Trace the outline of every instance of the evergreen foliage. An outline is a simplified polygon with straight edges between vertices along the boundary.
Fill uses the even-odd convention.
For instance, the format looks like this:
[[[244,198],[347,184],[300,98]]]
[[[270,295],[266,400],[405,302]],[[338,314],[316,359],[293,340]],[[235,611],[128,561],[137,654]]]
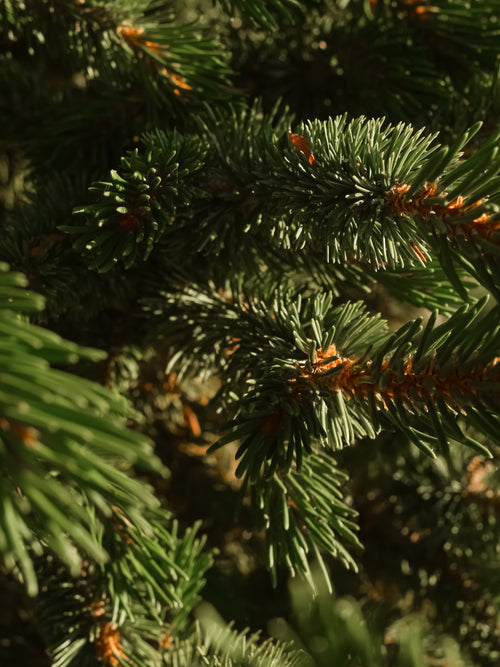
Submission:
[[[498,88],[500,25],[494,0],[186,0],[0,0],[0,578],[3,602],[0,617],[0,664],[61,667],[135,666],[210,667],[421,667],[425,665],[491,667],[500,661],[500,559],[498,447],[500,443],[500,140]]]

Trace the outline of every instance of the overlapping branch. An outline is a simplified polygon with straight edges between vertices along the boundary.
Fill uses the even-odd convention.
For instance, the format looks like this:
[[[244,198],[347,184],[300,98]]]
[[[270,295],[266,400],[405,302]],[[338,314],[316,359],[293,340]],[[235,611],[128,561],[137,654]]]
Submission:
[[[151,251],[165,229],[162,210],[175,210],[175,222],[165,238],[174,250],[194,259],[198,251],[207,256],[223,253],[230,262],[237,262],[244,248],[247,262],[252,248],[264,258],[273,248],[338,263],[363,262],[373,270],[391,270],[425,265],[435,257],[463,298],[468,296],[459,277],[464,268],[497,296],[495,284],[498,269],[500,210],[497,204],[500,162],[494,136],[469,158],[461,160],[461,149],[480,127],[476,125],[454,145],[440,148],[431,137],[404,125],[390,126],[379,120],[336,118],[324,123],[315,121],[299,128],[299,133],[282,132],[286,118],[266,117],[255,109],[223,117],[212,114],[204,123],[205,141],[158,132],[144,136],[141,152],[128,155],[110,181],[96,184],[97,203],[76,210],[87,214],[87,224],[64,229],[80,236],[76,246],[89,255],[91,267],[107,270],[118,261],[130,267],[135,257],[134,244],[146,244]],[[158,190],[149,182],[151,173],[165,182],[172,178],[163,156],[167,152],[178,157],[175,188]],[[127,224],[110,228],[112,207],[126,216]],[[185,246],[186,230],[196,228]],[[183,157],[181,145],[189,146],[187,159]],[[138,204],[139,198],[147,200],[146,209]],[[135,193],[140,181],[141,197]],[[153,203],[158,212],[148,212]]]

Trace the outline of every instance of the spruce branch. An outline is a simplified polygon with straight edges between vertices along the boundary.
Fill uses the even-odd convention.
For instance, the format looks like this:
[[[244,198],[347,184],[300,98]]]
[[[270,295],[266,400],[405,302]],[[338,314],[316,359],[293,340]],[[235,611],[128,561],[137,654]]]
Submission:
[[[237,412],[228,432],[219,442],[219,446],[237,439],[241,441],[237,456],[242,458],[237,473],[259,477],[261,464],[267,459],[274,470],[287,470],[294,459],[300,465],[301,453],[319,442],[337,449],[362,437],[374,438],[380,428],[395,429],[430,454],[437,444],[446,454],[449,440],[463,442],[489,455],[489,451],[472,436],[461,429],[456,418],[466,417],[468,423],[495,443],[499,442],[496,398],[498,387],[498,314],[496,308],[481,316],[484,300],[468,309],[465,305],[439,326],[434,326],[435,316],[431,317],[423,329],[421,319],[409,322],[391,335],[387,334],[385,322],[376,316],[368,316],[360,302],[334,307],[325,295],[305,300],[275,293],[259,301],[233,295],[238,301],[229,302],[219,295],[202,294],[194,287],[166,298],[165,304],[151,302],[147,307],[161,319],[169,319],[169,331],[166,337],[179,351],[172,359],[172,366],[179,365],[180,372],[197,371],[191,359],[204,359],[204,364],[216,364],[228,379],[222,393]]]
[[[111,666],[124,663],[138,667],[150,667],[162,664],[162,654],[176,635],[184,629],[188,615],[198,601],[198,593],[204,583],[203,575],[212,562],[210,553],[202,552],[204,540],[196,537],[198,525],[180,535],[175,520],[165,529],[165,516],[158,512],[148,513],[140,522],[135,515],[133,524],[115,510],[115,516],[121,516],[121,525],[109,524],[104,539],[113,558],[103,567],[87,561],[78,576],[69,578],[67,571],[49,556],[36,559],[37,572],[44,574],[45,583],[36,600],[36,612],[39,629],[54,667],[61,667],[98,661]]]
[[[213,152],[205,161],[200,148],[200,160],[206,164],[205,174],[201,171],[205,192],[199,204],[179,189],[179,201],[190,201],[189,210],[179,210],[180,223],[187,226],[195,215],[202,215],[210,203],[212,212],[200,230],[194,249],[218,252],[225,244],[231,252],[236,249],[236,232],[240,244],[250,242],[260,248],[268,243],[295,250],[320,252],[332,261],[346,260],[351,257],[365,259],[374,265],[395,266],[404,262],[414,264],[420,259],[411,246],[425,243],[409,215],[395,224],[394,215],[387,217],[386,195],[395,181],[405,179],[417,163],[437,149],[429,146],[433,139],[402,125],[384,130],[382,121],[367,121],[363,118],[348,122],[346,117],[311,125],[311,138],[292,134],[289,139],[273,129],[274,123],[279,128],[283,120],[263,117],[253,110],[246,114],[226,118],[213,116],[206,130],[206,142]],[[309,146],[320,146],[326,154],[311,161],[303,152],[304,141]],[[235,128],[223,139],[220,127],[228,124]],[[402,153],[400,161],[394,164],[393,145]],[[154,147],[150,136],[144,138],[147,153]],[[223,188],[213,184],[214,167]],[[166,135],[162,142],[167,145],[176,140]],[[104,200],[95,205],[104,212]],[[84,228],[76,228],[75,233],[85,234]]]
[[[194,258],[197,251],[209,255],[224,253],[233,263],[249,245],[264,256],[273,248],[322,256],[324,261],[341,263],[363,261],[375,271],[425,265],[434,254],[461,298],[468,298],[455,265],[469,272],[496,295],[498,205],[496,199],[499,165],[494,136],[469,158],[460,160],[462,148],[480,128],[476,124],[452,146],[439,148],[432,137],[405,125],[390,126],[379,120],[355,119],[349,122],[346,117],[308,123],[286,137],[278,131],[284,119],[264,118],[257,108],[247,113],[224,117],[212,114],[205,124],[206,147],[189,136],[181,140],[191,147],[188,158],[179,153],[175,188],[155,190],[158,178],[168,183],[173,177],[164,156],[178,154],[181,137],[160,132],[144,136],[141,154],[131,153],[124,159],[122,172],[112,172],[112,181],[95,185],[100,201],[76,211],[88,213],[87,224],[63,229],[78,235],[76,247],[89,253],[91,267],[107,270],[121,257],[128,267],[135,257],[134,242],[148,248],[142,257],[147,257],[165,225],[164,211],[176,211],[175,225],[170,225],[167,237],[174,253],[180,252],[178,240],[195,221],[201,219],[194,241],[180,250]],[[124,215],[127,222],[125,230],[109,222]],[[233,130],[225,135],[220,128],[229,126]]]
[[[219,3],[228,14],[233,15],[238,8],[243,15],[262,27],[268,30],[277,28],[283,21],[291,23],[301,10],[300,3],[295,0],[219,0]],[[276,22],[279,18],[280,23]]]
[[[3,560],[9,569],[18,570],[31,596],[37,593],[37,582],[31,554],[47,548],[53,552],[75,573],[80,571],[83,552],[98,562],[104,562],[109,556],[94,534],[92,508],[104,517],[109,516],[112,503],[124,507],[155,508],[158,503],[149,488],[127,474],[135,464],[151,469],[154,459],[149,442],[137,432],[125,428],[125,419],[135,417],[126,400],[96,384],[51,367],[51,363],[60,364],[76,363],[80,358],[103,359],[101,352],[65,341],[54,333],[29,324],[20,318],[19,313],[40,308],[43,303],[39,297],[21,289],[27,283],[21,275],[4,272],[0,276],[2,305],[0,328],[0,352],[2,371],[0,397],[3,479],[1,487],[2,516],[1,539]],[[164,468],[157,462],[159,472]]]
[[[239,632],[227,625],[214,609],[209,604],[202,604],[196,612],[198,621],[193,631],[188,637],[174,640],[168,651],[164,654],[164,663],[166,667],[199,667],[203,665],[209,667],[298,667],[303,664],[300,652],[292,649],[289,643],[279,642],[272,639],[263,640],[259,634],[247,631]]]
[[[142,0],[132,3],[120,1],[112,3],[96,0],[77,2],[73,0],[28,0],[24,3],[3,0],[4,8],[1,17],[6,34],[12,35],[10,47],[26,51],[25,57],[36,55],[50,62],[53,54],[62,51],[68,54],[67,61],[59,64],[67,75],[82,69],[90,79],[102,76],[120,77],[124,85],[130,86],[131,64],[136,72],[136,83],[142,82],[144,88],[153,92],[152,87],[164,97],[176,98],[197,89],[196,94],[224,95],[222,85],[227,83],[229,71],[219,46],[207,37],[202,37],[200,29],[194,25],[176,26],[174,13],[165,7],[165,3],[158,0]],[[148,76],[153,77],[153,81],[147,81]]]
[[[122,158],[120,171],[111,171],[111,181],[93,185],[107,204],[92,204],[76,209],[74,213],[86,213],[88,223],[83,226],[60,226],[61,230],[79,236],[73,246],[90,258],[90,267],[105,273],[121,260],[125,268],[129,268],[138,258],[143,261],[148,258],[156,242],[175,220],[179,193],[182,198],[197,196],[196,188],[182,182],[183,178],[197,172],[201,165],[203,153],[195,139],[190,137],[185,138],[175,133],[166,141],[163,133],[158,132],[150,134],[150,142],[154,147],[144,155],[139,155],[137,150]],[[179,180],[183,184],[182,194],[178,189]]]
[[[285,565],[292,577],[299,573],[305,576],[313,591],[318,585],[311,569],[311,560],[324,571],[322,585],[331,588],[328,570],[323,558],[329,556],[339,560],[347,569],[358,570],[355,561],[342,542],[361,547],[355,533],[357,527],[353,520],[357,513],[343,502],[341,487],[347,480],[346,475],[338,470],[334,460],[324,452],[313,452],[303,460],[300,470],[291,469],[284,473],[267,473],[265,464],[261,478],[251,480],[247,476],[242,490],[248,487],[252,509],[254,513],[257,529],[265,529],[267,564],[275,586],[277,582],[278,566]]]

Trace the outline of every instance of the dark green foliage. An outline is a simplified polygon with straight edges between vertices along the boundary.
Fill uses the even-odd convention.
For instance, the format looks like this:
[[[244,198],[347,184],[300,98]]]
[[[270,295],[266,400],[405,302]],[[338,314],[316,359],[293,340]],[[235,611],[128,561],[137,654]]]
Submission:
[[[136,512],[138,507],[155,507],[157,502],[149,490],[125,474],[135,462],[150,466],[152,454],[149,443],[139,434],[124,429],[124,418],[132,414],[123,398],[109,393],[96,384],[50,367],[49,363],[75,363],[81,357],[102,358],[102,354],[61,340],[57,335],[19,320],[15,312],[40,308],[40,298],[21,291],[13,285],[25,285],[22,276],[7,273],[2,279],[4,292],[1,330],[2,366],[2,440],[4,477],[2,484],[2,541],[8,567],[20,566],[29,593],[35,596],[38,586],[28,550],[38,551],[48,545],[76,575],[81,566],[81,558],[73,544],[99,562],[105,561],[108,556],[94,535],[91,506],[107,515],[111,503],[131,505],[131,511]],[[14,311],[4,308],[10,302]],[[94,469],[89,471],[90,461]]]
[[[239,84],[252,96],[261,96],[269,109],[279,96],[297,112],[301,120],[331,116],[347,111],[353,115],[369,113],[374,116],[384,115],[392,121],[410,121],[419,126],[425,123],[435,128],[455,130],[447,125],[451,119],[459,124],[459,132],[476,120],[484,118],[498,98],[494,75],[496,71],[498,30],[495,1],[440,0],[425,2],[351,0],[347,2],[324,0],[304,4],[302,17],[291,26],[282,25],[270,38],[268,34],[256,34],[245,25],[232,32],[234,59]]]
[[[120,170],[111,172],[111,182],[96,183],[92,188],[100,194],[102,199],[110,203],[106,206],[97,204],[75,209],[74,213],[88,213],[92,222],[83,227],[60,226],[60,230],[79,235],[74,249],[90,256],[89,268],[108,271],[119,261],[128,269],[137,260],[147,260],[156,242],[175,220],[176,204],[180,194],[177,185],[180,180],[196,171],[200,165],[199,148],[192,140],[180,138],[175,132],[168,142],[160,133],[153,134],[146,141],[154,147],[145,155],[139,157],[137,149],[121,160]],[[183,182],[182,197],[191,198],[196,196],[196,189]]]
[[[38,571],[44,573],[45,584],[37,599],[36,612],[46,638],[48,654],[56,667],[74,664],[95,665],[100,650],[99,639],[104,634],[117,637],[117,654],[126,655],[129,665],[161,665],[161,650],[166,634],[182,626],[197,600],[199,591],[204,582],[203,575],[212,562],[209,555],[200,553],[204,543],[195,538],[196,527],[179,537],[177,524],[173,523],[169,534],[162,525],[166,522],[160,513],[144,517],[141,528],[134,527],[129,519],[122,515],[114,516],[122,522],[123,533],[104,536],[113,559],[109,564],[99,568],[87,564],[78,577],[68,578],[68,574],[50,558],[36,561]],[[110,605],[107,597],[109,590],[114,592],[114,604]],[[135,517],[130,517],[136,525],[142,522]]]
[[[49,664],[53,667],[202,667],[344,667],[494,667],[499,658],[498,446],[500,442],[500,282],[499,25],[496,2],[473,0],[181,0],[0,0],[0,529],[0,597],[7,599],[0,617],[0,664]],[[228,616],[224,621],[198,602],[202,594]],[[293,577],[291,602],[284,590]]]
[[[319,667],[339,664],[356,667],[382,667],[390,664],[396,667],[422,667],[428,664],[464,664],[458,645],[451,638],[437,632],[428,626],[422,616],[417,614],[379,630],[369,624],[369,619],[355,601],[349,598],[334,599],[323,592],[314,600],[303,586],[297,583],[290,589],[294,613],[293,622],[289,625],[282,619],[274,619],[271,628],[280,639],[290,642],[295,650],[301,649],[299,664],[303,667]],[[377,636],[382,629],[386,632],[384,638]]]
[[[495,464],[460,447],[451,447],[448,465],[440,458],[431,459],[415,450],[411,452],[393,437],[389,436],[380,442],[376,452],[371,445],[343,452],[342,461],[350,470],[358,465],[357,456],[362,456],[365,463],[357,478],[353,494],[364,488],[370,488],[370,492],[356,503],[359,514],[360,534],[365,550],[358,560],[360,584],[367,611],[372,616],[382,613],[385,623],[400,616],[398,609],[405,608],[405,614],[415,613],[423,614],[435,632],[453,635],[462,648],[464,664],[496,665],[500,652],[500,637],[497,625],[497,611],[499,563],[498,554],[498,527],[495,518],[498,497],[488,489],[496,483],[490,481],[496,469]],[[352,592],[352,584],[347,586],[338,578],[339,593]]]
[[[266,28],[278,28],[282,19],[291,21],[294,13],[297,17],[299,14],[300,3],[295,0],[273,0],[269,3],[264,0],[220,0],[220,3],[229,14],[233,14],[235,9],[239,9],[243,16],[247,17]]]
[[[247,113],[213,116],[205,126],[204,144],[192,137],[181,138],[176,134],[151,133],[143,137],[143,154],[131,153],[123,159],[121,171],[111,171],[112,181],[93,186],[101,194],[99,203],[75,210],[91,214],[86,226],[60,228],[79,235],[74,248],[91,252],[91,268],[109,270],[121,255],[127,268],[132,265],[138,249],[140,258],[146,258],[176,212],[176,224],[171,226],[171,254],[179,252],[178,238],[200,218],[196,243],[181,247],[186,259],[198,252],[220,255],[232,262],[240,260],[242,244],[256,246],[260,251],[274,248],[322,257],[333,263],[363,261],[375,270],[426,263],[432,249],[456,290],[465,297],[455,265],[460,264],[488,289],[496,294],[498,203],[486,193],[496,193],[499,166],[495,135],[466,160],[458,160],[462,148],[479,129],[479,124],[473,127],[453,145],[440,147],[429,137],[405,125],[384,127],[384,121],[359,119],[349,122],[345,116],[301,126],[286,138],[283,127],[288,119],[264,119],[257,108]],[[185,205],[174,209],[171,201],[174,196]],[[174,178],[176,187],[164,188]]]

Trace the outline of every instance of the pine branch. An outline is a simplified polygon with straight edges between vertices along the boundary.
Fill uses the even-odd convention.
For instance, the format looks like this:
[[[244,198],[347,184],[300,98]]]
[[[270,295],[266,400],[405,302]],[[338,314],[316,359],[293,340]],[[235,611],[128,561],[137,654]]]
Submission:
[[[121,259],[127,269],[138,259],[143,261],[148,258],[156,242],[174,222],[179,192],[176,184],[197,171],[201,164],[199,143],[189,137],[185,139],[176,133],[166,141],[164,135],[159,132],[152,135],[157,139],[155,149],[140,157],[137,151],[122,159],[120,172],[111,171],[111,182],[103,182],[93,185],[95,189],[107,199],[107,205],[98,204],[76,209],[76,213],[86,212],[91,215],[91,226],[60,226],[61,230],[79,235],[74,247],[91,257],[90,267],[104,272],[109,270]],[[197,196],[196,188],[184,182],[182,196]]]
[[[334,307],[326,296],[294,301],[279,291],[260,300],[237,294],[210,295],[192,287],[161,302],[150,302],[149,313],[157,315],[166,339],[176,350],[169,367],[194,375],[209,368],[218,368],[225,379],[218,398],[224,411],[236,411],[227,433],[213,446],[212,450],[238,440],[236,476],[244,476],[259,528],[266,528],[269,567],[275,578],[277,564],[284,562],[292,574],[302,572],[311,578],[307,555],[314,555],[321,563],[324,552],[340,559],[347,567],[356,568],[353,560],[338,537],[358,545],[349,516],[353,515],[340,498],[335,502],[336,472],[333,462],[320,457],[322,473],[318,473],[316,446],[321,445],[339,449],[364,437],[374,438],[382,430],[389,430],[407,439],[432,457],[437,447],[447,459],[451,442],[465,444],[491,457],[483,438],[494,446],[499,444],[498,395],[498,312],[494,310],[479,319],[484,303],[462,308],[437,327],[434,314],[423,328],[419,319],[389,335],[382,319],[368,315],[360,303]],[[479,441],[470,430],[483,435]]]

